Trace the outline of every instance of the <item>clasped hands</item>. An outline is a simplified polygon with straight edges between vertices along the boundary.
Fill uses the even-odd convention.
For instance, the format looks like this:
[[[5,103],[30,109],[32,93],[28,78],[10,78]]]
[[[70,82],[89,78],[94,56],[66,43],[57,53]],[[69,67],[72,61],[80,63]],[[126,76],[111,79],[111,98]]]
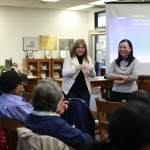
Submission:
[[[80,65],[76,66],[76,71],[80,70],[87,71],[91,71],[92,69],[93,68],[88,65],[84,64],[78,64]]]

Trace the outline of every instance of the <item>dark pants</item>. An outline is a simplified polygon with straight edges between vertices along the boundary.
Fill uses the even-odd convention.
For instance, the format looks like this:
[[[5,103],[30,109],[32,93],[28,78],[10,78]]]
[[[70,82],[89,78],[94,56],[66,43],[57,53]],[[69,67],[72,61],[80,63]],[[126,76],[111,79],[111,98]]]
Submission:
[[[128,100],[130,93],[125,93],[119,92],[111,91],[110,97],[110,101],[115,102],[121,102],[123,100],[129,101]]]
[[[67,95],[63,93],[65,98],[67,99],[72,98],[78,98],[84,100],[82,101],[86,101],[85,102],[89,107],[90,103],[90,94],[88,90],[82,90],[80,91],[75,91],[77,92],[69,91],[69,93]]]

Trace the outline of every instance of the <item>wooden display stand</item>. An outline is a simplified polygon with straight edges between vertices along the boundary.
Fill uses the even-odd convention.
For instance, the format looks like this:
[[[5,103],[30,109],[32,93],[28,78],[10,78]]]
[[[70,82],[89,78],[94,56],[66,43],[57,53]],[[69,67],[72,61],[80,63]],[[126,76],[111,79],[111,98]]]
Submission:
[[[32,92],[33,89],[36,84],[37,84],[38,80],[39,80],[46,77],[51,77],[51,59],[32,59],[26,58],[28,59],[23,59],[23,65],[26,69],[27,67],[27,69],[30,74],[28,76],[28,83],[27,88],[26,86],[28,92]]]
[[[53,79],[60,78],[62,78],[62,71],[63,63],[64,59],[60,58],[57,58],[53,59],[52,57],[52,71],[51,69],[52,74],[53,75],[51,75]]]
[[[51,59],[23,59],[23,63],[24,67],[25,67],[32,73],[28,76],[32,76],[38,78],[44,78],[49,76],[50,78],[51,76]]]
[[[32,59],[26,58],[28,59],[23,59],[23,66],[28,69],[31,74],[28,77],[28,86],[26,87],[28,92],[32,92],[33,89],[36,84],[37,84],[38,80],[39,80],[46,77],[52,77],[54,79],[58,78],[62,78],[62,68],[64,59],[60,58],[43,59]]]

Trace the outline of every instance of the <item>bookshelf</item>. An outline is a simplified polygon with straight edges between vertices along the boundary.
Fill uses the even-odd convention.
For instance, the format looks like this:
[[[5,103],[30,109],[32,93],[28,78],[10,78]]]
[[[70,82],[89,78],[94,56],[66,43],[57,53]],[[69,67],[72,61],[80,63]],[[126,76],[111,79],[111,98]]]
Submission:
[[[26,58],[28,59],[23,59],[23,66],[28,69],[30,73],[29,77],[30,76],[37,78],[40,78],[51,77],[51,59],[30,59]]]
[[[62,58],[52,58],[52,66],[51,64],[52,68],[51,70],[52,74],[51,76],[53,76],[51,77],[55,79],[58,78],[62,78],[62,71],[63,63],[64,59]]]

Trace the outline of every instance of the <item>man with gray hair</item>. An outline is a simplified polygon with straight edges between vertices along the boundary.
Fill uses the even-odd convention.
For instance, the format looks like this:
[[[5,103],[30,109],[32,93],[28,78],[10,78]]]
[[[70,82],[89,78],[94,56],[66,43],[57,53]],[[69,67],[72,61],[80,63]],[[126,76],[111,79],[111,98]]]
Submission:
[[[30,129],[35,133],[42,135],[48,135],[57,138],[65,143],[70,146],[77,149],[84,143],[92,141],[92,137],[88,134],[84,133],[80,130],[76,128],[74,128],[70,125],[62,118],[59,116],[67,109],[68,105],[69,102],[63,100],[63,94],[58,84],[53,81],[49,78],[47,78],[39,81],[33,91],[32,103],[34,108],[33,112],[27,116],[25,123],[25,126]]]

